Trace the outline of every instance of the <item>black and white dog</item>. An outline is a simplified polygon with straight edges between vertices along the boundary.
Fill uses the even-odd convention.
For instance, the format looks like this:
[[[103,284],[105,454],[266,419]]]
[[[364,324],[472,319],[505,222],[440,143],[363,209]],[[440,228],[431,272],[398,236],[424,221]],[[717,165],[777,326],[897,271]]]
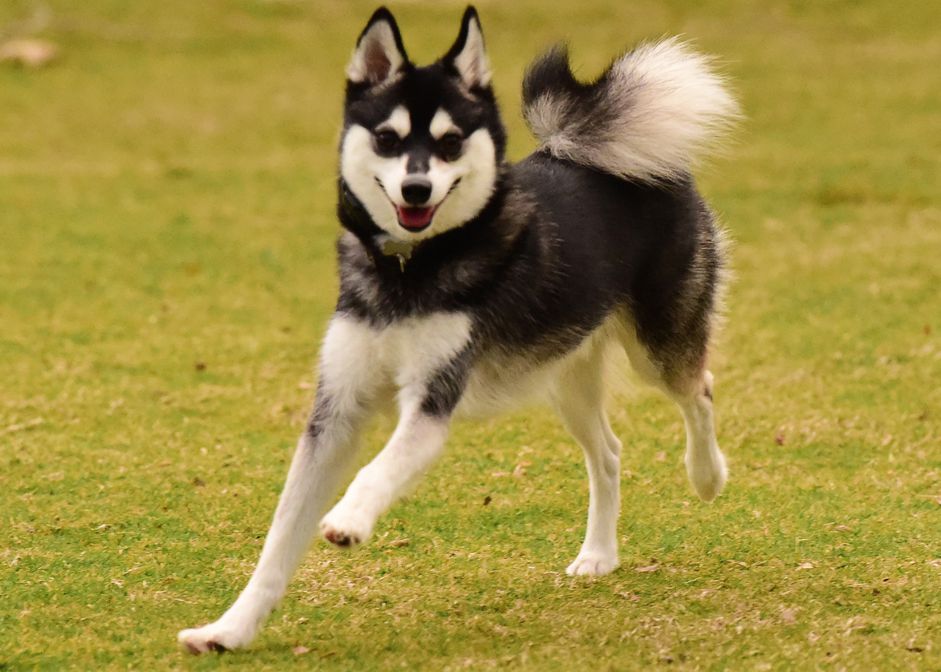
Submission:
[[[340,296],[322,347],[316,406],[298,444],[257,568],[242,593],[217,622],[180,632],[179,641],[192,653],[246,647],[279,601],[316,528],[336,546],[354,546],[368,540],[378,519],[441,455],[453,416],[499,412],[521,402],[548,401],[585,452],[590,486],[587,532],[580,551],[566,571],[572,575],[602,575],[616,569],[620,447],[603,410],[603,375],[610,346],[622,347],[639,375],[665,392],[682,410],[687,431],[686,468],[693,487],[704,501],[716,497],[726,481],[726,464],[714,434],[711,375],[705,368],[723,274],[722,235],[688,172],[698,152],[714,141],[738,112],[736,104],[705,59],[675,40],[646,44],[617,59],[597,81],[584,84],[573,77],[564,48],[551,51],[531,65],[523,85],[526,120],[543,145],[515,166],[505,162],[505,133],[491,86],[491,74],[477,13],[467,8],[455,43],[441,59],[426,68],[410,63],[393,15],[383,7],[369,19],[349,63],[341,147],[338,216],[345,230],[339,241]],[[324,515],[356,453],[357,434],[376,409],[395,401],[401,419],[384,449],[358,473],[341,500]]]

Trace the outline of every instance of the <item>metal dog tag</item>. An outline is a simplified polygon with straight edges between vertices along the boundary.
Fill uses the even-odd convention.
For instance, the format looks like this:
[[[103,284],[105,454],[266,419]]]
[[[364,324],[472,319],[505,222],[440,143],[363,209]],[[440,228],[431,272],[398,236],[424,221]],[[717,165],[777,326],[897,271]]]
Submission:
[[[385,256],[397,256],[400,266],[400,271],[404,272],[406,262],[410,259],[413,249],[413,245],[408,242],[396,240],[392,238],[388,238],[382,242],[381,251]]]

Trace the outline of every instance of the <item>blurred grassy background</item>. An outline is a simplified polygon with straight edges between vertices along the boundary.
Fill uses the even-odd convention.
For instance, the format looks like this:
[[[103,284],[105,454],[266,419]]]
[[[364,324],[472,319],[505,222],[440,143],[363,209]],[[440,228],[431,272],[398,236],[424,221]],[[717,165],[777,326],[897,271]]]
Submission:
[[[547,412],[532,411],[490,424],[458,426],[449,453],[414,497],[397,506],[379,526],[374,544],[347,555],[316,543],[282,607],[249,653],[192,660],[175,650],[176,629],[213,619],[231,601],[252,568],[310,399],[317,344],[336,296],[334,186],[343,68],[372,3],[240,0],[145,3],[5,0],[0,6],[0,39],[42,37],[60,46],[57,62],[38,70],[0,66],[0,669],[322,666],[327,669],[649,668],[933,668],[941,665],[941,419],[941,204],[940,15],[932,2],[676,2],[478,2],[516,159],[534,146],[519,117],[518,89],[524,67],[545,45],[567,38],[583,75],[595,74],[615,53],[641,39],[681,32],[723,61],[749,115],[731,152],[700,172],[702,186],[737,241],[729,323],[715,358],[721,439],[733,470],[728,491],[711,507],[696,502],[682,474],[682,424],[672,406],[641,389],[613,408],[616,431],[625,439],[621,571],[598,581],[574,581],[561,572],[580,544],[587,488],[579,453]],[[431,61],[455,39],[462,3],[393,3],[413,59]]]

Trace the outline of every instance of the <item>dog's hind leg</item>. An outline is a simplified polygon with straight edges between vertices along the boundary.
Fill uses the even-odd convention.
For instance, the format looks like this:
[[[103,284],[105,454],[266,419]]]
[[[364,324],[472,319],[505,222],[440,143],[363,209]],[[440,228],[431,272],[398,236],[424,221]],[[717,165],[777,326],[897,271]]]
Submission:
[[[617,539],[617,525],[620,503],[620,442],[611,429],[603,407],[602,360],[601,348],[596,348],[585,363],[580,362],[566,371],[558,381],[553,394],[554,406],[563,423],[583,449],[589,480],[589,504],[586,534],[579,554],[566,570],[569,575],[603,575],[611,572],[618,566]]]
[[[332,322],[324,343],[317,401],[307,429],[299,440],[279,502],[257,566],[246,586],[234,603],[217,621],[199,628],[182,630],[177,640],[192,653],[229,650],[247,646],[253,639],[263,621],[280,600],[296,567],[300,562],[324,509],[339,488],[340,482],[355,454],[356,436],[368,410],[370,395],[378,380],[370,355],[371,336],[364,326],[349,318],[337,317]]]
[[[717,442],[713,408],[713,376],[705,367],[704,345],[702,353],[689,358],[677,357],[670,361],[688,362],[685,366],[677,367],[657,362],[650,349],[641,344],[633,333],[623,342],[633,368],[643,379],[664,391],[679,407],[683,415],[687,438],[684,462],[689,480],[702,500],[711,501],[721,492],[727,480],[726,460]]]
[[[728,472],[725,458],[716,439],[713,405],[713,375],[705,369],[700,376],[684,389],[674,390],[671,396],[679,406],[683,414],[687,435],[687,446],[684,460],[689,480],[702,500],[711,501],[721,492],[727,480]]]

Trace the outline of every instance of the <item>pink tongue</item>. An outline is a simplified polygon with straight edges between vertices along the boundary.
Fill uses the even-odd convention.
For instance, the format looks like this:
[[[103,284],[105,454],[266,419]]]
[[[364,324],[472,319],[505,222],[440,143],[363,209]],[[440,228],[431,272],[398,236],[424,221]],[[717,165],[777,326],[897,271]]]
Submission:
[[[421,229],[427,226],[431,221],[434,209],[430,207],[398,207],[398,213],[401,224],[408,229]]]

